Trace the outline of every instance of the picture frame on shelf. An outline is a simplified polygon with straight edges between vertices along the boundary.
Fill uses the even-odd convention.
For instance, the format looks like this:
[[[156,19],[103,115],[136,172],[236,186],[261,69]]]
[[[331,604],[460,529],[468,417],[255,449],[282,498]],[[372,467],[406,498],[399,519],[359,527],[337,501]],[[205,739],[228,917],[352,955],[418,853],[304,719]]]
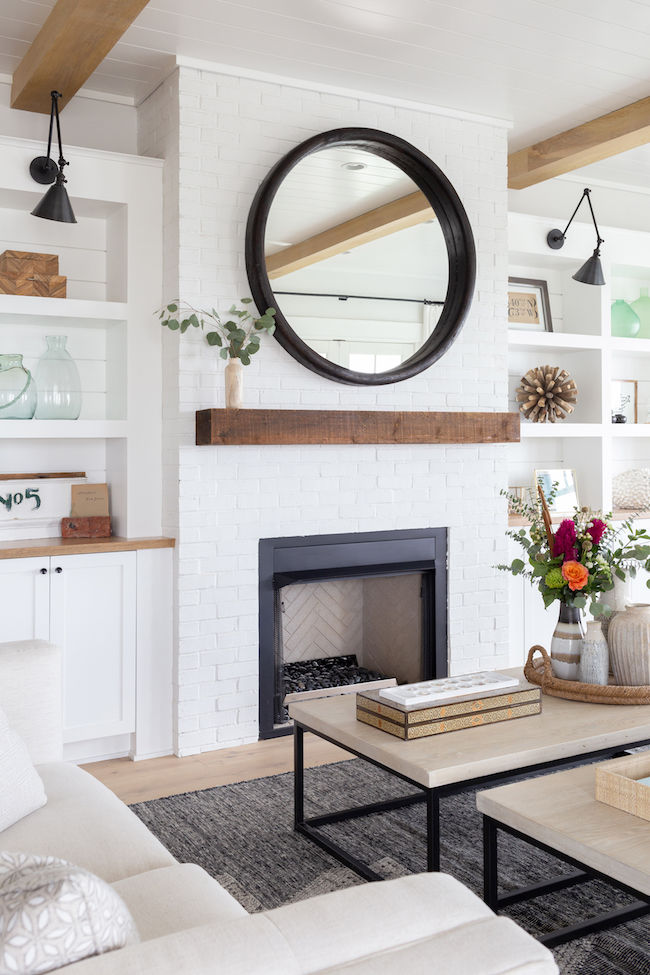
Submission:
[[[547,282],[545,280],[514,277],[508,277],[508,328],[553,332],[553,329]]]
[[[611,380],[611,400],[612,422],[624,422],[637,424],[638,420],[638,380]],[[625,420],[620,419],[616,421],[616,416],[621,417],[625,416]]]
[[[549,510],[552,514],[572,514],[575,508],[580,508],[579,500],[576,471],[572,469],[535,469],[533,476],[533,489],[535,496],[537,492],[537,485],[540,485],[548,504]],[[557,484],[555,495],[551,502],[551,496],[554,484]]]

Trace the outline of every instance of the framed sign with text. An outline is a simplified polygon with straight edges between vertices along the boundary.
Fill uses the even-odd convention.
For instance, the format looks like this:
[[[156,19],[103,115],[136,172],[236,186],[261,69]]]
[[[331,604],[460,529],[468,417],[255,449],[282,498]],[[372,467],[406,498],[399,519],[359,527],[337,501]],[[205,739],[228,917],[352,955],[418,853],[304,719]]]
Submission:
[[[508,327],[512,328],[539,331],[553,331],[547,283],[543,280],[509,277],[508,282]]]

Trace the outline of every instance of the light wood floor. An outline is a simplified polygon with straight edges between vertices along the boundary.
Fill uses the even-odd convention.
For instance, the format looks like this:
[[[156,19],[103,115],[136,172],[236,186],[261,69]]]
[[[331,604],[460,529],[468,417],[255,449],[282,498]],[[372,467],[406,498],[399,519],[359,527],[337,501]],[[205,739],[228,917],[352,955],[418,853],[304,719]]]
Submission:
[[[136,762],[124,758],[86,764],[82,767],[100,780],[126,803],[144,801],[282,773],[293,770],[293,736],[287,736],[204,753],[184,758],[171,756]],[[305,767],[311,767],[352,758],[349,753],[309,733],[305,737]]]

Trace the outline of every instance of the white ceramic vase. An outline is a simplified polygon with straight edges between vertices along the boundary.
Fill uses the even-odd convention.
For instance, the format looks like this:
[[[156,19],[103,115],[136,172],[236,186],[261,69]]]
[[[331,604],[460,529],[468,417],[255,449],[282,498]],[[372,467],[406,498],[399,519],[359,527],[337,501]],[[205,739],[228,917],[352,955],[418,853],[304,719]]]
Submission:
[[[243,366],[241,360],[237,358],[230,358],[225,368],[225,385],[226,409],[240,409],[243,405]]]
[[[609,664],[609,658],[608,645],[602,631],[601,622],[594,620],[586,623],[586,633],[581,644],[579,670],[579,681],[590,684],[603,685],[608,684]]]
[[[616,683],[620,685],[631,686],[646,685],[650,684],[650,604],[631,603],[623,612],[617,614],[610,624],[608,636],[611,663]]]
[[[558,622],[551,641],[551,662],[554,675],[559,678],[566,680],[578,680],[581,644],[585,633],[585,628],[581,610],[561,602]]]

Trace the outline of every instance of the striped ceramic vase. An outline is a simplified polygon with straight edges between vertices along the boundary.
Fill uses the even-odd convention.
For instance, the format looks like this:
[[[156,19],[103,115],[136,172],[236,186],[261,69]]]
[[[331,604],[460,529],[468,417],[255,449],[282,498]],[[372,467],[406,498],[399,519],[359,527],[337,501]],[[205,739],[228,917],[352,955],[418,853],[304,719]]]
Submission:
[[[586,631],[581,610],[561,602],[558,622],[551,641],[551,659],[554,675],[559,678],[567,680],[578,680],[579,672],[581,643]]]

